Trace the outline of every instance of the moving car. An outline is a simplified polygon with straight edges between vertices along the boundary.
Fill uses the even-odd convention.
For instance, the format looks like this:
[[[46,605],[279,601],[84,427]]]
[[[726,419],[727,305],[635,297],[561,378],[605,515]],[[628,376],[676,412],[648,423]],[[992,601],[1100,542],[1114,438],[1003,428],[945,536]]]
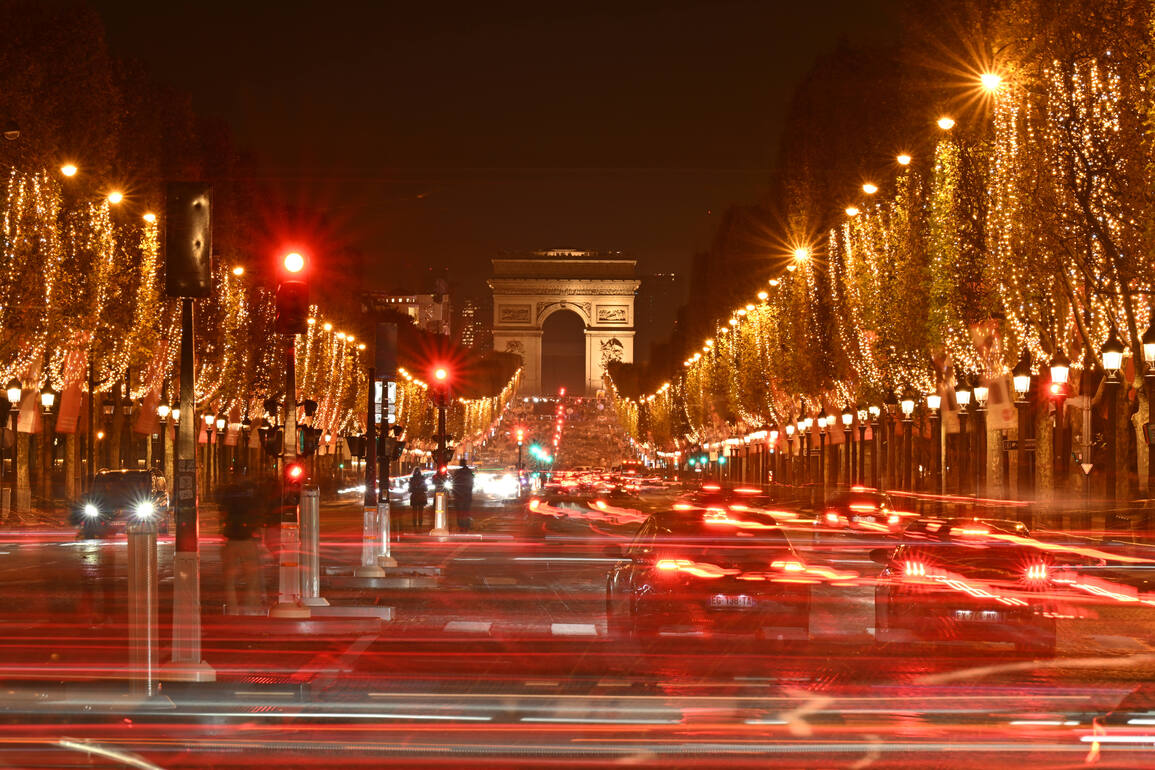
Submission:
[[[896,510],[892,500],[886,492],[860,487],[853,487],[848,490],[836,492],[829,495],[820,515],[815,518],[814,541],[818,542],[826,536],[847,532],[890,536],[900,532],[915,518],[913,514],[905,514]]]
[[[87,539],[109,535],[121,530],[138,518],[155,517],[160,534],[168,533],[171,510],[165,477],[157,469],[145,470],[118,469],[97,471],[91,489],[80,499],[72,513],[72,523],[78,527],[80,536]]]
[[[1020,651],[1040,655],[1053,655],[1056,642],[1056,624],[1053,603],[1055,562],[1051,551],[1034,546],[1026,527],[1018,522],[993,519],[953,519],[923,518],[912,523],[899,547],[873,549],[870,558],[884,566],[875,588],[876,640],[887,642],[931,641],[1008,642]]]
[[[673,510],[651,514],[628,547],[612,546],[606,551],[621,557],[608,576],[606,594],[609,631],[627,637],[652,635],[667,631],[687,630],[698,633],[744,633],[771,639],[805,639],[809,636],[810,586],[815,581],[776,520],[766,513],[703,509]]]

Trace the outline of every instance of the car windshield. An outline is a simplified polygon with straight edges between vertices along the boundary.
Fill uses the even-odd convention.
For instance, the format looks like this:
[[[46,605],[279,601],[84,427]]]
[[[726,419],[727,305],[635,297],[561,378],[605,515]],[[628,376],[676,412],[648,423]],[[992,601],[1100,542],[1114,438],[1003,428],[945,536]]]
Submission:
[[[123,506],[134,502],[140,497],[149,495],[151,488],[151,477],[146,473],[126,473],[122,474],[97,476],[94,480],[90,493],[91,497],[100,499],[108,504]]]

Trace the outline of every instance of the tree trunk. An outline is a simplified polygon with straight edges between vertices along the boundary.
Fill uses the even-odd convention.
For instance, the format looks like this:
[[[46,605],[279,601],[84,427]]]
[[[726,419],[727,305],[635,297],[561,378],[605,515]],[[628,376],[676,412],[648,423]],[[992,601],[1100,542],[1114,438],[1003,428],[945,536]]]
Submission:
[[[64,477],[64,492],[66,501],[76,500],[80,494],[79,480],[80,476],[79,450],[79,436],[76,432],[65,435],[65,446],[63,467]]]
[[[15,511],[27,511],[31,508],[32,498],[31,469],[31,433],[16,432],[16,497],[14,503]]]

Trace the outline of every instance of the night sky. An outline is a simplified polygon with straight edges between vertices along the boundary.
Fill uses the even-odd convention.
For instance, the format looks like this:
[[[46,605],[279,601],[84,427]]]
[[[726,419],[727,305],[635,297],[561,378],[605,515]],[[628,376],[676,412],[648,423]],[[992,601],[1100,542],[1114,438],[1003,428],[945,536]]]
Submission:
[[[328,212],[352,247],[365,253],[372,286],[412,285],[428,266],[448,266],[463,289],[477,291],[498,251],[559,247],[620,250],[639,259],[642,270],[685,269],[693,252],[707,246],[719,216],[729,203],[754,203],[764,195],[792,89],[815,59],[844,37],[857,44],[892,38],[896,24],[891,0],[766,1],[521,3],[261,2],[138,3],[92,0],[107,23],[110,46],[118,56],[140,60],[156,79],[191,93],[199,113],[227,121],[240,145],[257,153],[263,172],[283,188],[286,199]]]

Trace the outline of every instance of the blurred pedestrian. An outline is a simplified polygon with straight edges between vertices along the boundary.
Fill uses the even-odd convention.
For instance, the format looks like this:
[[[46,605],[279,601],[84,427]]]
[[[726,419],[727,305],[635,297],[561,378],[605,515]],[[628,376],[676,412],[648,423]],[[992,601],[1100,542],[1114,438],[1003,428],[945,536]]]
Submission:
[[[232,614],[247,610],[257,609],[260,605],[261,592],[259,538],[262,521],[262,508],[260,498],[255,483],[236,474],[233,479],[218,492],[221,514],[221,532],[225,539],[223,551],[223,571],[226,612]],[[238,578],[244,583],[243,602],[238,604],[237,588]]]
[[[459,531],[468,532],[471,526],[471,515],[474,478],[474,473],[463,459],[461,466],[453,473],[453,499]]]
[[[415,468],[409,480],[410,505],[412,510],[415,530],[423,527],[423,512],[428,502],[427,483],[421,468]]]

